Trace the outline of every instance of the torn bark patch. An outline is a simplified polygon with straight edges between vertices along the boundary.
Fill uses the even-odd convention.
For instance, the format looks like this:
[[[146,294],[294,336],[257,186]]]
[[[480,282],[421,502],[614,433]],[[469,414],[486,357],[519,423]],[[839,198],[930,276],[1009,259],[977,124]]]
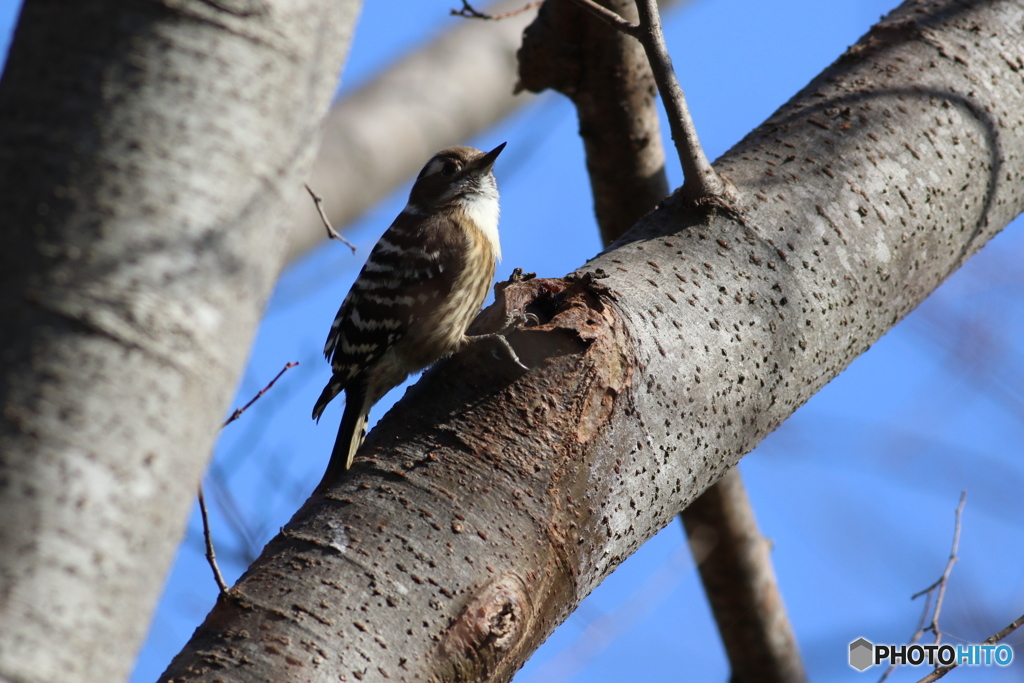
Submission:
[[[592,437],[599,432],[606,423],[612,413],[617,392],[610,387],[594,387],[585,401],[576,434],[577,441],[581,444],[589,442]]]

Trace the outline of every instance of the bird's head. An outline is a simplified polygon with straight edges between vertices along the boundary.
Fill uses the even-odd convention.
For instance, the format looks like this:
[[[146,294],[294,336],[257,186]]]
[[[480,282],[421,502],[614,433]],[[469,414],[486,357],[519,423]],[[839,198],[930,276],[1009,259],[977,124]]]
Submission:
[[[421,212],[428,212],[474,195],[497,201],[497,187],[492,171],[495,161],[507,143],[503,143],[487,153],[471,147],[455,146],[436,153],[420,172],[410,194],[409,206]]]

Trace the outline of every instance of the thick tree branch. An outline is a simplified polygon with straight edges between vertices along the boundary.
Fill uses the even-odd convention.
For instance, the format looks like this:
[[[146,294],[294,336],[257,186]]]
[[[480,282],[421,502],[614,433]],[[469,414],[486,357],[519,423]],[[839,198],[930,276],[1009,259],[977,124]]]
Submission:
[[[769,541],[760,533],[738,469],[733,468],[692,503],[681,516],[696,557],[705,557],[697,562],[701,578],[730,663],[732,683],[796,683],[807,679],[795,637],[784,606],[771,563]]]
[[[307,177],[359,4],[332,0],[144,3],[97,0],[86,3],[26,0],[0,86],[0,213],[6,222],[0,261],[0,576],[0,681],[125,681],[183,531],[191,502],[271,288],[284,261],[285,196]]]
[[[349,476],[305,505],[214,610],[164,676],[184,680],[279,680],[300,668],[309,679],[507,680],[527,656],[600,580],[933,290],[946,276],[1024,209],[1023,2],[907,2],[715,164],[737,186],[737,213],[695,215],[692,202],[668,200],[572,278],[510,284],[481,322],[502,320],[505,308],[533,311],[543,323],[512,335],[512,343],[531,370],[527,375],[475,348],[428,371],[370,435]]]
[[[663,170],[664,161],[651,85],[653,80],[646,55],[637,41],[612,31],[581,30],[592,22],[580,21],[579,13],[567,3],[549,3],[527,30],[520,55],[522,81],[535,91],[549,86],[569,95],[577,106],[602,238],[606,247],[663,199],[668,189]],[[804,681],[802,663],[772,569],[766,541],[760,535],[737,469],[732,470],[683,512],[688,533],[696,531],[702,540],[714,535],[709,558],[701,564],[701,576],[737,681]],[[611,3],[614,17],[632,12],[633,0]],[[655,176],[644,169],[659,168]]]

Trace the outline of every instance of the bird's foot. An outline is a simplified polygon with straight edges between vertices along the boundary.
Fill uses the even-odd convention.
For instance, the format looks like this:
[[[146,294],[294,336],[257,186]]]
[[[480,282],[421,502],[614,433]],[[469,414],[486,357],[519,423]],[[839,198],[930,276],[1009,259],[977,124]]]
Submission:
[[[496,342],[503,348],[508,358],[516,365],[526,371],[530,369],[521,361],[507,338],[508,335],[521,325],[527,322],[539,323],[539,319],[534,313],[526,313],[521,310],[517,310],[508,314],[501,329],[496,332],[477,335],[469,338],[475,342],[489,340]]]

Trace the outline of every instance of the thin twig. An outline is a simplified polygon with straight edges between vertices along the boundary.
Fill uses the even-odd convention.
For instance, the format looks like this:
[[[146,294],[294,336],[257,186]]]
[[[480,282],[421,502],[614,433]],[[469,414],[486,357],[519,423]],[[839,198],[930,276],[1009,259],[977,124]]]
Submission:
[[[260,398],[269,391],[285,372],[291,368],[299,365],[299,362],[289,362],[283,368],[270,382],[242,407],[235,410],[231,415],[222,425],[222,429],[237,419],[247,410]]]
[[[250,524],[247,516],[226,482],[222,472],[216,463],[212,463],[205,479],[204,485],[210,488],[212,494],[218,503],[218,507],[223,516],[223,520],[228,526],[233,536],[241,540],[244,547],[240,552],[245,563],[250,564],[258,557],[261,547],[259,543],[262,533],[262,528],[255,528]]]
[[[1001,641],[1024,624],[1024,614],[1006,627],[985,640],[981,645],[993,645]],[[918,683],[931,683],[943,677],[950,671],[959,666],[959,663],[952,664],[938,667],[926,676],[919,680]]]
[[[666,110],[672,136],[684,173],[683,195],[692,200],[722,197],[725,193],[725,185],[711,165],[702,148],[682,90],[675,73],[661,27],[656,0],[635,0],[640,20],[638,25],[627,21],[616,13],[599,5],[592,0],[572,0],[579,6],[608,24],[640,41],[648,57],[657,86]]]
[[[1024,615],[1023,615],[1017,619],[1006,627],[987,639],[981,644],[990,645],[999,642],[1007,637],[1011,633],[1023,625],[1024,625]]]
[[[954,536],[951,550],[944,573],[935,584],[924,592],[929,592],[937,587],[938,591],[935,603],[932,619],[924,631],[931,631],[935,637],[934,644],[938,645],[941,640],[941,633],[938,622],[943,605],[945,593],[953,566],[958,560],[957,552],[960,538],[962,513],[965,503],[966,491],[962,491],[955,515],[955,525]],[[923,593],[919,592],[914,598]]]
[[[592,0],[572,0],[576,5],[588,11],[595,17],[612,27],[622,32],[635,38],[640,39],[641,31],[641,26],[632,23],[624,19],[615,12],[598,4]]]
[[[229,590],[217,563],[212,536],[210,530],[207,507],[206,507],[202,484],[200,483],[198,490],[198,497],[203,525],[206,552],[205,556],[213,572],[215,580],[222,594],[226,593]]]
[[[203,526],[203,530],[206,549],[206,557],[213,573],[216,582],[222,594],[228,592],[228,587],[219,568],[216,558],[209,522],[208,510],[205,501],[202,484],[200,483],[198,490],[198,498]],[[261,397],[274,386],[276,382],[287,370],[298,365],[298,362],[289,362],[284,367],[270,382],[242,407],[235,410],[232,414],[222,425],[221,429],[236,420]],[[313,195],[314,201],[318,202],[319,198]]]
[[[681,517],[698,565],[701,581],[721,637],[731,670],[730,681],[807,682],[807,677],[771,562],[770,543],[760,532],[738,468],[733,467],[682,512]]]
[[[460,17],[485,20],[500,20],[516,16],[535,8],[543,4],[543,0],[537,0],[526,5],[518,9],[495,15],[480,12],[471,6],[467,0],[462,0],[462,10],[451,9],[449,14]]]
[[[341,241],[349,247],[354,255],[357,251],[356,246],[345,238],[333,228],[322,206],[323,202],[322,198],[313,191],[308,184],[304,185],[311,197],[317,210],[322,222],[326,229],[327,233],[329,239],[336,239]]]
[[[930,592],[926,594],[926,602],[913,636],[909,642],[909,645],[914,645],[922,638],[925,630],[924,624],[930,611],[933,594]],[[884,683],[896,668],[898,664],[891,663],[884,673],[882,674],[877,683]]]
[[[955,514],[955,525],[952,546],[946,566],[941,576],[933,584],[911,596],[911,601],[926,595],[926,602],[916,630],[909,644],[914,645],[923,637],[925,632],[930,631],[935,635],[934,644],[938,645],[941,640],[941,633],[938,622],[944,600],[945,592],[953,566],[958,560],[958,548],[961,530],[962,513],[965,505],[966,491],[962,491]],[[883,683],[896,668],[896,664],[890,664],[889,668],[881,676],[878,683]],[[927,626],[924,625],[931,608],[933,596],[935,600],[935,604],[931,619]]]

